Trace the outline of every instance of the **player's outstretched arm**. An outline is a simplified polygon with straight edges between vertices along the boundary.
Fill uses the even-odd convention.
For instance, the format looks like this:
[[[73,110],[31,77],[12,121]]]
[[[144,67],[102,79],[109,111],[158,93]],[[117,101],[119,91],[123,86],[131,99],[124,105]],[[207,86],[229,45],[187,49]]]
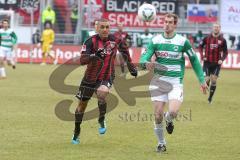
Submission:
[[[154,45],[151,39],[150,43],[149,43],[147,48],[143,54],[141,55],[140,60],[140,66],[142,69],[146,69],[150,70],[154,69],[154,65],[155,67],[154,63],[151,62],[151,59],[154,53]]]
[[[197,56],[195,52],[191,46],[189,41],[187,39],[184,46],[185,51],[188,56],[193,69],[197,77],[199,82],[200,82],[201,87],[201,91],[202,90],[204,94],[206,94],[207,88],[207,87],[204,76],[202,68]]]
[[[16,34],[14,33],[16,32],[11,31],[13,32],[9,35],[12,37],[12,41],[14,45],[16,44],[18,39]]]
[[[203,50],[205,45],[206,45],[206,38],[208,37],[205,37],[200,43],[198,49],[199,47],[199,51],[201,60],[205,61],[206,60],[204,56]]]
[[[225,39],[224,38],[223,45],[223,51],[221,57],[221,58],[218,62],[219,65],[221,65],[226,58],[228,54],[228,52],[227,43]]]
[[[137,77],[138,73],[137,67],[132,63],[132,60],[130,56],[129,51],[128,45],[127,45],[125,40],[121,40],[120,44],[118,45],[118,49],[120,53],[121,51],[124,60],[127,64],[128,69],[131,75],[135,77]]]

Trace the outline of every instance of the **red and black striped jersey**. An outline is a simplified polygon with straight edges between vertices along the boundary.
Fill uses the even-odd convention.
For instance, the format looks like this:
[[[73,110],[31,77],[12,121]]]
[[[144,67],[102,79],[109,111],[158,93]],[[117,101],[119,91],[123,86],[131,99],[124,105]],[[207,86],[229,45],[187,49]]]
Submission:
[[[115,76],[114,73],[115,71],[114,66],[117,50],[122,53],[124,58],[128,64],[128,68],[131,67],[136,67],[132,64],[128,48],[125,42],[125,41],[115,37],[114,35],[110,34],[106,40],[102,40],[98,34],[91,37],[83,44],[82,49],[80,60],[81,65],[83,65],[87,64],[87,68],[85,72],[84,79],[85,80],[90,83],[94,83],[98,80],[113,80]],[[105,58],[100,58],[96,56],[98,49],[103,49],[106,54]]]
[[[205,62],[206,61],[213,63],[218,63],[219,60],[225,60],[228,54],[227,44],[225,39],[224,39],[222,34],[217,37],[216,37],[211,34],[207,36],[200,42],[199,49],[199,51],[202,59],[206,58]],[[204,53],[203,51],[204,49]]]

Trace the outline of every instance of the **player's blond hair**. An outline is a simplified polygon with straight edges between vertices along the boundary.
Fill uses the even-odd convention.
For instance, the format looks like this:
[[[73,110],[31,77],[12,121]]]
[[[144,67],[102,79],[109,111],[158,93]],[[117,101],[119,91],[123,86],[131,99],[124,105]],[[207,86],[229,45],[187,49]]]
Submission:
[[[221,24],[218,22],[213,23],[213,26],[216,25],[220,27],[221,27]]]
[[[174,24],[177,24],[178,22],[178,16],[175,14],[171,13],[167,13],[165,16],[165,17],[172,18],[173,16],[174,20]]]

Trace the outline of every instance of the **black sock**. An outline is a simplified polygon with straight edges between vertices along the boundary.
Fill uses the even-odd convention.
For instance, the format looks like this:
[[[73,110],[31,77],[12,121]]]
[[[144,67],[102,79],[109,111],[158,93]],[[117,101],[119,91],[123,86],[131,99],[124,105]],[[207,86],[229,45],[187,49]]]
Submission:
[[[211,100],[212,100],[212,98],[216,89],[216,86],[212,86],[211,84],[210,89],[210,94],[208,99]]]
[[[75,114],[75,125],[74,134],[74,138],[72,138],[76,140],[78,137],[80,133],[81,127],[80,129],[80,125],[81,125],[84,113],[79,111],[76,109]]]
[[[98,102],[99,112],[99,117],[98,122],[100,123],[104,122],[105,118],[106,110],[107,106],[106,102]]]
[[[122,63],[121,65],[120,63],[121,71],[123,74],[125,71],[124,67],[124,63]]]

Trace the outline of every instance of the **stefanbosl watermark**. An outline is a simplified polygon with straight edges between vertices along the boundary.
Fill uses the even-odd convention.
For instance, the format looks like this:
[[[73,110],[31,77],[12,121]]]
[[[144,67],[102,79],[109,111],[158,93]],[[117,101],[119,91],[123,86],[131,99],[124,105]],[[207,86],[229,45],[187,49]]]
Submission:
[[[107,109],[107,113],[111,112],[118,106],[120,97],[128,106],[136,106],[136,98],[150,98],[150,96],[156,96],[170,92],[173,88],[171,84],[160,80],[158,76],[155,77],[153,73],[148,71],[144,74],[140,75],[136,78],[127,78],[127,76],[119,76],[121,72],[120,69],[116,69],[115,72],[116,77],[115,77],[113,86],[117,94],[117,96],[110,92],[108,95],[106,100],[108,105]],[[52,73],[49,78],[49,86],[55,91],[61,94],[71,95],[74,97],[78,91],[79,85],[71,85],[64,83],[69,74],[81,66],[82,65],[68,65],[72,61],[79,61],[80,56],[72,59],[57,67]],[[73,113],[70,111],[71,104],[72,106],[73,100],[71,99],[63,99],[56,104],[55,109],[55,113],[58,118],[64,121],[74,121],[75,117]],[[83,120],[85,121],[93,119],[98,118],[99,114],[99,109],[97,107],[93,109],[84,113],[84,117]],[[131,89],[144,86],[149,86],[150,83],[157,88],[152,89],[150,95],[149,90],[145,90],[135,91]],[[159,64],[155,65],[163,72],[167,72],[167,68]],[[136,64],[134,65],[138,66],[141,64]],[[91,97],[96,99],[96,96]]]
[[[155,118],[153,113],[148,113],[141,110],[137,110],[136,112],[123,112],[119,114],[118,115],[118,119],[119,121],[128,122],[153,122]],[[183,111],[178,113],[177,118],[176,116],[175,121],[185,122],[188,121],[192,121],[192,111],[189,107],[189,109],[183,112]]]

